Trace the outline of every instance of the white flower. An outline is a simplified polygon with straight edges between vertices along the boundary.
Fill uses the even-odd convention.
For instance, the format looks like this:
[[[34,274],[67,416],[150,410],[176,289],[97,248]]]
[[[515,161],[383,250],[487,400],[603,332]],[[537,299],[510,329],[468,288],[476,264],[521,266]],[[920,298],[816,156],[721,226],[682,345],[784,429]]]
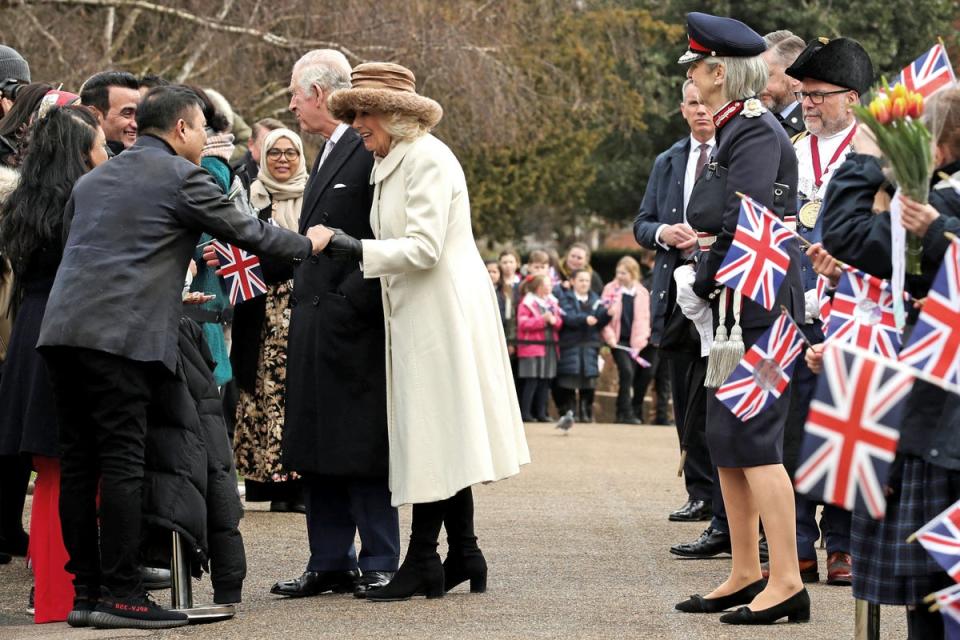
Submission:
[[[742,115],[749,118],[757,117],[766,111],[759,99],[755,98],[752,98],[745,101],[743,106]]]

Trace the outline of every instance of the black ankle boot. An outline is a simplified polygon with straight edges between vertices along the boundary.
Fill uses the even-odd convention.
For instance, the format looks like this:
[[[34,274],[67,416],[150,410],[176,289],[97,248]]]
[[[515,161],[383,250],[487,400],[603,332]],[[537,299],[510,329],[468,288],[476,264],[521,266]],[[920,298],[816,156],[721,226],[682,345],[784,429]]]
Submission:
[[[444,569],[435,550],[431,555],[423,554],[414,555],[409,553],[393,578],[386,586],[368,591],[366,598],[371,601],[378,602],[401,601],[422,595],[429,599],[444,597]]]
[[[446,501],[447,507],[444,516],[444,523],[447,533],[449,551],[443,566],[445,579],[444,590],[448,591],[468,580],[470,581],[470,592],[475,593],[482,593],[486,591],[487,564],[478,545],[474,529],[474,509],[472,489],[468,487],[462,490]]]
[[[470,580],[470,593],[482,593],[486,591],[487,571],[487,565],[484,557],[479,548],[475,544],[473,550],[451,548],[446,559],[443,564],[444,578],[444,591],[449,591],[465,581]]]

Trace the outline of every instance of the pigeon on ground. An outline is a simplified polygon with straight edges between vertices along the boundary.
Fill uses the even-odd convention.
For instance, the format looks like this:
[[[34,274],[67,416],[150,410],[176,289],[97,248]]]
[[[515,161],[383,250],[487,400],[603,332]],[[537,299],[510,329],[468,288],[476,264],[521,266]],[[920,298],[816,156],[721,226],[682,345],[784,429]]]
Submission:
[[[575,423],[574,415],[572,410],[568,410],[558,421],[554,428],[562,430],[566,436]]]

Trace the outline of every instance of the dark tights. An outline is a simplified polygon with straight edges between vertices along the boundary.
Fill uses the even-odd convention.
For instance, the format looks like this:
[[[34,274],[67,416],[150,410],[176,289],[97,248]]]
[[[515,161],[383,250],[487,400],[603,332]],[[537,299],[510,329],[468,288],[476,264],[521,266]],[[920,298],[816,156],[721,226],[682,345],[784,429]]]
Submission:
[[[520,401],[521,415],[524,422],[530,422],[534,420],[547,418],[547,405],[551,380],[547,378],[524,378],[522,391]]]

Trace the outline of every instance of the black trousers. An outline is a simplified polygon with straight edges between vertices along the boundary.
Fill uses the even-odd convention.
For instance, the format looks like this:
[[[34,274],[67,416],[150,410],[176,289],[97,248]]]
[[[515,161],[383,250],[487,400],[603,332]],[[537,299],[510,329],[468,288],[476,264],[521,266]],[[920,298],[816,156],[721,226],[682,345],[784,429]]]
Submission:
[[[65,546],[70,558],[65,569],[75,575],[74,585],[90,588],[105,587],[117,598],[142,593],[139,565],[147,410],[154,388],[171,374],[158,362],[144,363],[99,351],[62,346],[45,352],[55,392],[60,429],[61,469],[60,514]],[[97,502],[98,485],[100,494],[99,532]]]
[[[31,468],[30,459],[25,456],[0,456],[0,550],[17,555],[25,555],[27,544],[27,536],[23,529],[22,520],[27,487],[29,483]]]
[[[638,394],[634,387],[639,380],[637,376],[638,365],[629,352],[622,349],[613,349],[612,353],[618,372],[618,393],[616,403],[617,418],[624,418],[634,415],[634,396]],[[637,400],[642,407],[642,396]]]
[[[358,568],[362,571],[396,571],[399,564],[400,538],[397,508],[391,507],[391,495],[386,478],[380,479],[345,478],[307,474],[304,478],[304,491],[310,556],[307,571],[352,571]],[[355,539],[358,532],[362,544],[358,559],[355,547]]]
[[[652,365],[647,368],[637,366],[635,375],[634,392],[632,403],[634,415],[639,418],[643,419],[643,404],[648,387],[653,383],[655,392],[655,410],[654,423],[659,424],[666,424],[668,420],[667,410],[669,403],[671,384],[668,368],[657,347],[649,344],[639,355]]]
[[[707,359],[698,357],[692,354],[672,353],[669,361],[675,400],[675,412],[678,436],[686,455],[683,472],[688,498],[698,500],[713,500],[713,495],[719,495],[719,487],[714,487],[715,472],[711,460],[705,437],[706,411],[706,391],[704,387]],[[714,511],[722,507],[722,501],[718,504],[714,504]]]

